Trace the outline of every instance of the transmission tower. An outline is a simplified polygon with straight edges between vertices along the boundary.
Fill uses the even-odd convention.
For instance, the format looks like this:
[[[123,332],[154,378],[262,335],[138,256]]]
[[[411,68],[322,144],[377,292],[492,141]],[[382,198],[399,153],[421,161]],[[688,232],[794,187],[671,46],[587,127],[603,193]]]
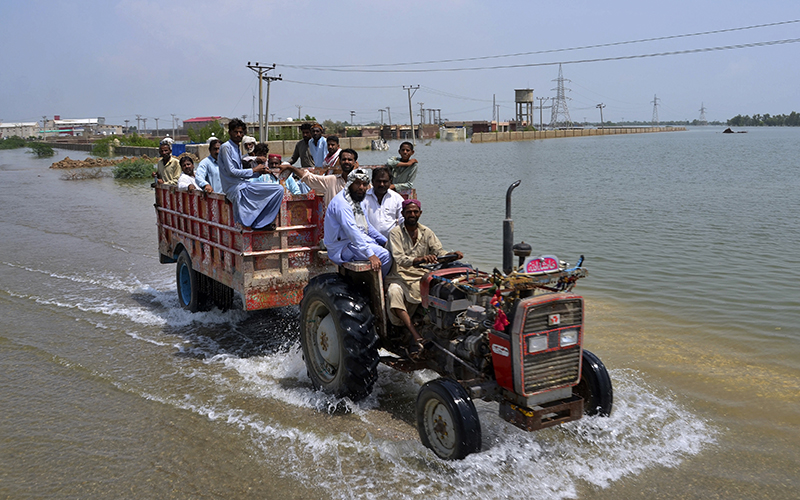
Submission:
[[[704,107],[704,103],[701,103],[699,122],[700,125],[708,125],[708,123],[705,114],[706,108]]]
[[[552,90],[556,90],[557,93],[552,105],[552,110],[550,128],[571,127],[572,123],[567,106],[567,98],[565,95],[565,90],[572,90],[564,88],[564,82],[570,82],[570,80],[564,78],[561,65],[559,65],[559,72],[558,77],[555,81],[557,82],[557,88]]]
[[[659,100],[655,94],[654,95],[654,100],[650,102],[654,105],[653,109],[652,122],[653,125],[658,126],[659,124],[658,109],[657,111],[658,102]]]

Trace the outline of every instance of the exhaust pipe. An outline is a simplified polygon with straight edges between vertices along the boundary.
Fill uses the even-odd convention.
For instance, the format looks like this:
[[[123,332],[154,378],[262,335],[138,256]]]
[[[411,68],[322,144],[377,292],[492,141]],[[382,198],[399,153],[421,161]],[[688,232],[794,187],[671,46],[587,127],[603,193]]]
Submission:
[[[520,185],[521,180],[517,180],[508,188],[506,196],[506,217],[503,222],[503,272],[509,274],[513,269],[513,254],[514,238],[513,221],[511,217],[511,196],[514,189]]]

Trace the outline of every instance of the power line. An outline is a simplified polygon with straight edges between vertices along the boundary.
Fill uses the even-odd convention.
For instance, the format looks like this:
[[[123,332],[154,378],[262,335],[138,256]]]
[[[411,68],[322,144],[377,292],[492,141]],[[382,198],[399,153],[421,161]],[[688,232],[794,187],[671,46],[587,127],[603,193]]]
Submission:
[[[613,42],[566,48],[544,50],[497,55],[424,61],[393,63],[338,65],[334,66],[316,65],[290,65],[284,64],[284,66],[301,69],[344,68],[379,67],[389,67],[447,63],[495,59],[533,55],[590,49],[666,40],[740,31],[798,23],[800,20],[790,20],[742,27],[713,30],[685,34],[673,35],[617,42]]]
[[[777,40],[702,48],[634,55],[581,59],[569,61],[564,61],[532,63],[460,68],[397,69],[393,70],[349,69],[330,67],[308,67],[284,65],[298,69],[350,73],[395,73],[450,72],[475,71],[552,66],[562,64],[576,64],[596,62],[603,62],[646,58],[730,50],[797,43],[800,42],[800,38]]]

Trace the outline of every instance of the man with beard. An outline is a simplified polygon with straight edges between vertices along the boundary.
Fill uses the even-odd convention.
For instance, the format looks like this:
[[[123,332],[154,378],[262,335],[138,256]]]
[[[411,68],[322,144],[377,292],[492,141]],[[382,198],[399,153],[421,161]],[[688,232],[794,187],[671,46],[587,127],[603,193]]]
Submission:
[[[358,153],[352,149],[343,149],[339,156],[339,160],[342,171],[341,175],[320,175],[312,173],[304,169],[299,169],[285,162],[280,165],[281,171],[288,170],[297,175],[303,183],[323,196],[323,202],[327,207],[336,195],[345,188],[348,181],[348,176],[357,164]]]
[[[369,260],[373,270],[381,269],[384,276],[388,273],[392,262],[390,254],[383,246],[386,242],[386,238],[371,227],[366,217],[362,204],[370,182],[368,173],[361,169],[356,169],[350,172],[345,188],[338,193],[328,205],[324,223],[324,243],[328,251],[328,256],[331,261],[338,265],[348,262]]]
[[[393,260],[391,271],[387,278],[387,300],[389,312],[389,319],[393,325],[406,327],[412,335],[414,343],[409,347],[409,356],[416,359],[424,349],[423,340],[417,331],[411,318],[421,302],[420,287],[420,279],[429,271],[414,265],[435,263],[438,257],[448,254],[433,231],[418,222],[422,212],[420,202],[413,198],[402,202],[403,224],[395,227],[389,232],[389,247]],[[453,252],[459,259],[463,258],[462,252]]]

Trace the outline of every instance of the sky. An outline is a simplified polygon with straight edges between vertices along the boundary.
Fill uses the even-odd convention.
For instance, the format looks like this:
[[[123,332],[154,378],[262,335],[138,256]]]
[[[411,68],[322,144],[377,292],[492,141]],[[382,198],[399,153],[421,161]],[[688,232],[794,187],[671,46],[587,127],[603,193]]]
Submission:
[[[82,118],[105,117],[108,124],[135,123],[137,114],[148,119],[147,127],[170,128],[173,114],[180,120],[204,116],[243,117],[249,121],[257,111],[258,78],[246,64],[278,65],[268,74],[283,77],[270,85],[270,121],[309,115],[321,120],[345,121],[363,124],[382,120],[409,123],[408,86],[419,86],[411,100],[417,123],[420,107],[439,109],[444,120],[491,120],[492,98],[496,98],[502,120],[514,118],[514,89],[533,88],[537,106],[533,120],[538,122],[538,98],[553,98],[561,62],[569,112],[573,122],[598,122],[601,102],[605,121],[652,120],[656,95],[660,121],[699,119],[702,105],[707,119],[724,121],[738,114],[786,114],[800,110],[800,2],[794,0],[743,1],[739,0],[674,0],[670,2],[574,0],[567,2],[445,0],[369,1],[231,1],[227,0],[3,1],[0,6],[0,122],[40,122],[43,117]],[[544,108],[544,122],[549,122],[549,110]]]

